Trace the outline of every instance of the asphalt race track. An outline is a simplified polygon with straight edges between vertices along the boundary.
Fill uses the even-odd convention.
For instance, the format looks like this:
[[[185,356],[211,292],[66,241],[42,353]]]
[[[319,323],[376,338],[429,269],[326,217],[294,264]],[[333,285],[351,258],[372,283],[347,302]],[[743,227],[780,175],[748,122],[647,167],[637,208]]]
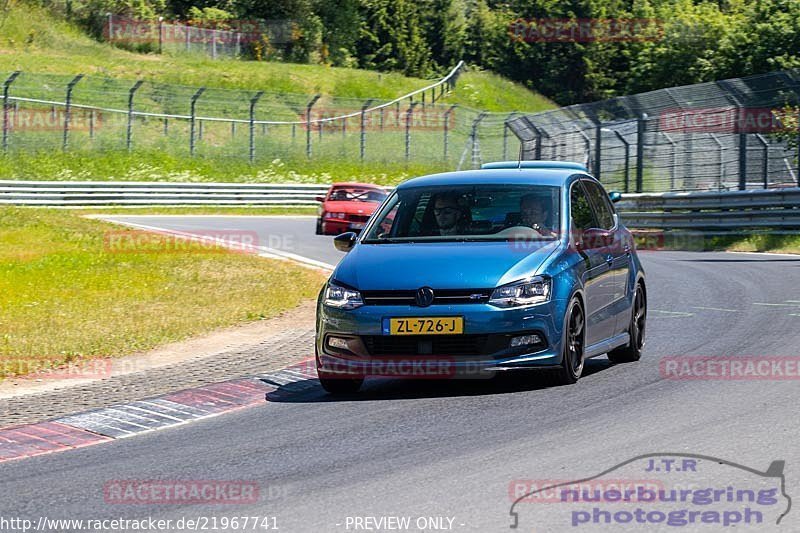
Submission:
[[[250,241],[261,247],[312,259],[334,266],[344,254],[333,247],[330,236],[315,235],[315,218],[310,216],[282,217],[228,216],[209,217],[196,216],[109,216],[104,218],[148,228],[156,228],[236,241]]]
[[[395,516],[452,518],[450,531],[509,531],[514,480],[579,480],[599,473],[636,456],[651,453],[702,454],[764,471],[776,460],[785,460],[785,492],[794,498],[800,495],[800,429],[796,409],[800,402],[799,378],[759,380],[666,379],[660,370],[661,358],[673,356],[767,356],[787,359],[800,357],[800,258],[782,255],[643,251],[641,256],[648,278],[649,317],[645,354],[639,363],[611,366],[604,356],[588,362],[584,377],[574,386],[549,388],[546,379],[531,373],[465,382],[369,380],[359,396],[332,400],[319,388],[227,415],[86,448],[0,464],[0,517],[93,519],[118,518],[276,517],[280,532],[356,531],[354,518]],[[135,217],[138,224],[200,233],[222,229],[256,231],[284,243],[289,252],[332,264],[342,255],[333,249],[330,237],[315,236],[313,218],[256,217]],[[258,502],[242,504],[112,504],[104,500],[104,487],[113,480],[248,480],[261,486]],[[579,531],[583,528],[540,516],[541,504],[520,504],[519,531]],[[800,531],[800,512],[795,507],[776,527],[763,523],[757,530]],[[704,479],[725,488],[730,472],[720,469]],[[669,529],[675,531],[720,531],[722,527],[695,525]]]

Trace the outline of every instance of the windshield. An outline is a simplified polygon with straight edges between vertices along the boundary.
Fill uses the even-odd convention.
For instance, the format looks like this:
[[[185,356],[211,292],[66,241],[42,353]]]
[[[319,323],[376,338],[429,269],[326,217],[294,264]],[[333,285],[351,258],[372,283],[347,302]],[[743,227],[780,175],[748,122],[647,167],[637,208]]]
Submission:
[[[332,190],[328,199],[334,201],[351,201],[374,202],[381,202],[386,198],[387,194],[381,190],[373,189],[338,188],[337,188]]]
[[[408,188],[396,191],[376,216],[362,242],[375,243],[416,241],[511,240],[522,238],[556,239],[560,230],[560,204],[558,187],[529,185],[464,185]]]

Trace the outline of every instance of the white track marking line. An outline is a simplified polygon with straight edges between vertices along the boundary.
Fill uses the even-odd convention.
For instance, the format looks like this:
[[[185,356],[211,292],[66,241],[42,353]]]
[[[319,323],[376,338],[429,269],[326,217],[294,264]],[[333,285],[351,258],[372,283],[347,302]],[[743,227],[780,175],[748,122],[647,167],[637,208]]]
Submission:
[[[723,252],[725,253],[744,254],[775,256],[791,257],[800,260],[800,254],[775,253],[769,252],[756,252],[734,251]]]
[[[320,261],[277,249],[261,246],[255,246],[245,247],[238,243],[233,243],[217,237],[204,236],[199,234],[163,228],[131,222],[122,221],[101,217],[97,217],[107,222],[138,228],[157,233],[178,236],[193,241],[207,243],[210,241],[233,250],[244,251],[251,250],[260,251],[259,256],[267,258],[291,260],[305,266],[332,271],[336,266]]]
[[[85,218],[98,219],[105,219],[105,217],[110,217],[117,216],[129,218],[152,218],[156,217],[163,218],[177,218],[192,217],[215,218],[281,218],[314,219],[319,218],[315,215],[259,215],[237,214],[193,214],[189,213],[185,214],[108,214],[97,213],[99,214],[85,214]]]
[[[652,312],[659,313],[663,313],[671,316],[672,317],[689,317],[694,316],[694,313],[682,312],[667,311],[661,310],[649,310]]]
[[[720,308],[710,307],[697,306],[693,306],[692,308],[697,309],[710,310],[726,312],[738,312],[738,310]]]

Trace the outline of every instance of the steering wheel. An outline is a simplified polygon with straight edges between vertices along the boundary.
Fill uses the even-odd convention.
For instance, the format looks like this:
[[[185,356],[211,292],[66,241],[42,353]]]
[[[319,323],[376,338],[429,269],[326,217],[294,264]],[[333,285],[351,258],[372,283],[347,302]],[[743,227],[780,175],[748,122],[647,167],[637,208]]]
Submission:
[[[534,238],[544,236],[538,231],[528,226],[518,225],[516,226],[511,226],[500,231],[495,235],[504,236],[512,236],[516,238]]]

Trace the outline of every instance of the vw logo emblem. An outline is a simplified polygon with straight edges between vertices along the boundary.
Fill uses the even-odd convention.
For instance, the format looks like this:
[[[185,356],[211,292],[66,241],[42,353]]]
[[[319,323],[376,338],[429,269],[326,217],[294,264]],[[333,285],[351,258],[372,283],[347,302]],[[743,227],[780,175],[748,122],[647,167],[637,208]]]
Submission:
[[[434,293],[432,288],[428,287],[423,287],[418,289],[415,296],[415,301],[417,306],[421,307],[425,307],[429,306],[433,303],[434,299]]]

